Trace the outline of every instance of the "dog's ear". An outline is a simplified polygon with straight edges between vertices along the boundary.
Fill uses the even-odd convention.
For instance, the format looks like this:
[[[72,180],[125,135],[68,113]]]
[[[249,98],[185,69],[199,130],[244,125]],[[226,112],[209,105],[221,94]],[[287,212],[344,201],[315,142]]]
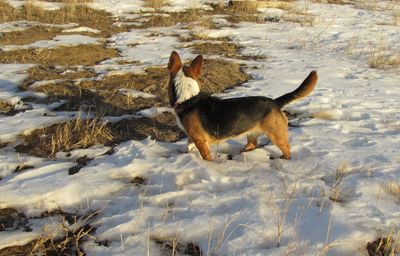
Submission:
[[[191,63],[190,66],[190,70],[191,72],[196,78],[199,77],[201,70],[201,69],[203,62],[203,57],[202,55],[198,55]]]
[[[168,69],[170,73],[174,74],[178,72],[182,67],[182,63],[180,58],[177,52],[173,51],[171,53],[168,65]]]

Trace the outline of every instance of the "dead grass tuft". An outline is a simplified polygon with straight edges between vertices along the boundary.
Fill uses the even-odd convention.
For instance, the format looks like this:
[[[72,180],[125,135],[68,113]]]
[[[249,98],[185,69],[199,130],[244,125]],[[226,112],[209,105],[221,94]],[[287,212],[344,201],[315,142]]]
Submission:
[[[187,26],[194,26],[210,28],[214,28],[214,24],[210,20],[210,12],[202,9],[189,9],[183,12],[153,13],[149,14],[148,20],[142,23],[138,28],[161,27],[167,27],[176,25],[181,24]]]
[[[117,31],[121,31],[122,28],[120,28],[113,26],[114,20],[113,16],[109,13],[101,10],[92,9],[75,1],[67,1],[65,6],[57,10],[45,10],[27,1],[21,8],[15,9],[3,0],[0,0],[0,22],[6,22],[20,20],[36,21],[43,23],[56,24],[77,23],[81,26],[91,27],[99,30],[103,33],[98,34],[98,36],[107,37],[116,32]]]
[[[64,46],[51,49],[22,49],[2,52],[0,56],[0,63],[35,63],[48,66],[53,65],[61,65],[65,66],[72,65],[93,65],[106,59],[116,57],[118,56],[118,50],[107,48],[101,45],[79,45],[77,46]]]
[[[91,68],[85,67],[79,68],[73,67],[69,68],[52,66],[42,66],[38,65],[31,68],[27,71],[28,77],[24,82],[24,86],[28,86],[32,84],[36,81],[40,81],[58,79],[66,79],[70,80],[82,78],[87,78],[96,76],[95,71]]]
[[[56,152],[63,151],[70,151],[79,148],[86,148],[96,144],[103,144],[109,142],[114,138],[112,133],[105,122],[100,118],[98,117],[90,119],[85,119],[79,114],[75,120],[70,121],[60,124],[53,125],[49,127],[33,131],[30,135],[21,137],[25,140],[25,143],[15,148],[17,151],[27,153],[38,156],[47,157],[54,157]]]
[[[193,49],[196,54],[218,55],[226,57],[235,58],[241,58],[241,56],[239,52],[240,51],[242,47],[236,44],[229,42],[212,43],[210,42],[205,42],[201,43],[196,43],[189,46],[189,47]]]
[[[7,115],[7,113],[11,112],[13,110],[13,106],[9,103],[3,100],[0,100],[0,113],[3,114]]]
[[[149,137],[159,141],[175,142],[185,137],[184,133],[176,126],[175,116],[166,112],[154,118],[138,118],[124,119],[115,123],[105,123],[99,118],[90,119],[84,120],[80,118],[61,124],[57,124],[41,129],[34,130],[30,135],[21,136],[24,142],[15,148],[17,152],[43,157],[54,157],[58,151],[62,151],[66,152],[78,148],[86,148],[96,144],[103,144],[113,146],[125,141],[132,140],[141,140]]]
[[[92,119],[83,119],[80,114],[75,120],[67,122],[61,125],[57,126],[54,132],[51,137],[51,151],[49,155],[50,157],[55,155],[56,152],[63,151],[69,151],[78,148],[86,148],[96,144],[102,144],[113,139],[112,131],[106,126],[106,122],[102,121],[101,118],[96,117]]]
[[[145,6],[156,9],[157,10],[166,5],[167,5],[168,2],[165,0],[146,0],[145,2]]]
[[[20,31],[14,31],[3,33],[0,39],[0,45],[21,45],[30,44],[37,41],[42,40],[49,40],[53,38],[57,35],[60,34],[61,30],[57,28],[50,27],[44,26],[35,26],[28,29]]]
[[[64,218],[61,224],[61,228],[64,234],[63,238],[55,239],[50,235],[42,237],[22,246],[13,246],[0,249],[0,255],[5,256],[12,255],[16,256],[35,255],[71,255],[82,256],[86,255],[81,247],[83,242],[89,239],[94,239],[91,234],[96,230],[88,223],[99,213],[97,212],[90,213],[82,216],[75,214],[71,214],[60,211],[55,211],[50,213],[46,213],[41,217],[59,215]]]
[[[287,9],[286,13],[283,14],[281,18],[285,21],[289,22],[298,23],[302,25],[303,26],[313,26],[315,21],[315,16],[309,12],[309,1],[306,1],[305,5],[302,7],[300,7],[296,5],[292,5]]]

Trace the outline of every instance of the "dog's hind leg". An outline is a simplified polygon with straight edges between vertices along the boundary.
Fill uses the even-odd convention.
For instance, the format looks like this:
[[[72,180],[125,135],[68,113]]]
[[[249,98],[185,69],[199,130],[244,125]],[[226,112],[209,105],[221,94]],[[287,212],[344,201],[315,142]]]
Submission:
[[[263,129],[265,133],[270,140],[274,144],[281,150],[283,154],[280,158],[287,159],[291,159],[290,146],[288,140],[288,124],[287,119],[285,115],[279,111],[275,111],[269,114],[264,120],[263,125]]]
[[[245,152],[253,150],[256,148],[257,148],[257,140],[258,136],[254,134],[249,134],[247,137],[247,143],[243,149],[242,148],[242,152]]]

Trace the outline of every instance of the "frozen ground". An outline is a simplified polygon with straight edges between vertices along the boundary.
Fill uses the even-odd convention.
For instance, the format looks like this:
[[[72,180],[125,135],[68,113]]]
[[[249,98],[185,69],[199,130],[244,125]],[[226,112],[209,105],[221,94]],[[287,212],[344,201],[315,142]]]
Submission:
[[[295,89],[311,70],[318,70],[319,82],[311,95],[285,108],[300,115],[291,121],[290,142],[292,149],[292,160],[270,160],[270,156],[279,156],[280,152],[271,144],[253,151],[234,155],[233,160],[227,160],[227,155],[239,151],[245,139],[230,140],[214,147],[216,162],[203,162],[197,150],[187,153],[181,153],[185,140],[175,143],[163,143],[147,139],[140,141],[127,141],[115,147],[112,155],[103,155],[110,148],[101,146],[71,152],[70,156],[60,153],[52,160],[16,153],[6,148],[0,153],[0,208],[14,208],[32,217],[56,209],[77,213],[82,212],[101,211],[92,224],[96,229],[94,236],[82,245],[87,255],[162,255],[160,246],[154,240],[175,239],[182,243],[195,243],[207,255],[367,255],[366,244],[380,237],[399,234],[400,224],[400,194],[389,188],[400,185],[400,75],[398,67],[383,70],[370,68],[368,62],[376,51],[389,52],[393,58],[400,58],[400,26],[392,25],[392,10],[386,8],[364,9],[355,6],[311,3],[308,7],[308,15],[315,15],[313,27],[285,21],[259,24],[245,22],[217,29],[195,28],[210,37],[228,37],[245,48],[241,52],[247,56],[266,56],[257,60],[240,60],[254,79],[220,96],[262,95],[276,97]],[[140,60],[134,71],[139,72],[146,67],[154,65],[166,65],[171,51],[176,49],[186,61],[196,56],[176,36],[191,32],[177,24],[173,27],[134,30],[112,36],[109,45],[122,51],[122,58]],[[0,138],[2,142],[14,141],[17,135],[69,118],[70,114],[51,111],[54,106],[36,104],[29,110],[11,117],[0,115]],[[59,217],[32,221],[32,232],[17,230],[0,232],[0,248],[25,243],[46,234],[59,235]],[[24,78],[24,72],[30,65],[0,64],[0,98],[16,105],[26,92],[17,92],[17,86]],[[95,1],[91,5],[124,16],[124,11],[144,7],[140,4],[129,5],[129,1]],[[75,164],[72,160],[85,155],[94,159],[77,174],[70,176],[66,171]],[[81,39],[69,36],[23,47],[48,47],[65,43],[73,44]],[[101,73],[105,70],[128,71],[126,66],[119,66],[111,60],[94,67]],[[174,1],[169,8],[191,8],[185,1]],[[146,179],[145,185],[134,186],[129,182],[137,176]],[[35,167],[19,173],[12,172],[21,163]],[[267,9],[265,16],[279,15],[284,11]],[[141,98],[153,96],[135,91],[125,91]],[[381,5],[391,4],[398,9],[398,3],[381,1]],[[108,247],[95,241],[109,241]],[[303,8],[304,1],[299,1],[299,8]],[[219,58],[213,55],[204,58]],[[261,142],[268,143],[264,137]]]

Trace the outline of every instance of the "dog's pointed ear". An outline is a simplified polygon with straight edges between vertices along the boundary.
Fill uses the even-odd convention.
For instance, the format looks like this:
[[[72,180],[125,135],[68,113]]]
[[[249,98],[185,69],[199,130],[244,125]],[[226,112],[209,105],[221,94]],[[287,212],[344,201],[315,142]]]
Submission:
[[[168,69],[170,73],[174,74],[178,72],[182,67],[182,63],[180,58],[177,52],[173,51],[171,53],[168,65]]]
[[[203,56],[201,55],[199,55],[191,62],[190,67],[191,72],[195,77],[199,77],[201,70],[201,69],[203,62]]]

